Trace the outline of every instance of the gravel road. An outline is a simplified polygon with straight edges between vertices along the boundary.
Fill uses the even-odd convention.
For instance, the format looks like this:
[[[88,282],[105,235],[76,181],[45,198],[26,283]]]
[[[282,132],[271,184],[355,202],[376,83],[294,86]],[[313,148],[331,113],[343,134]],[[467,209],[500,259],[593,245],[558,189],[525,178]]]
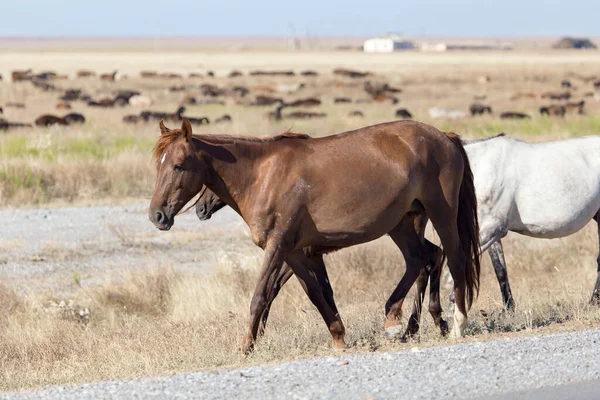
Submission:
[[[392,398],[411,399],[456,398],[507,399],[523,398],[545,400],[570,398],[577,399],[596,399],[600,397],[600,329],[524,338],[516,338],[423,349],[416,348],[400,352],[353,355],[297,361],[283,364],[203,373],[181,374],[165,377],[126,381],[114,381],[74,386],[49,387],[41,391],[0,395],[0,399],[109,399],[160,398],[244,399],[257,398],[288,399],[373,399]]]
[[[224,209],[207,222],[200,223],[192,210],[186,214],[177,217],[175,226],[168,232],[162,232],[155,228],[147,216],[147,204],[134,204],[125,206],[79,207],[0,210],[0,220],[4,222],[0,234],[0,281],[7,283],[12,287],[26,291],[49,288],[55,293],[68,294],[72,287],[72,275],[76,272],[89,284],[104,278],[112,271],[120,271],[166,265],[179,269],[192,269],[198,272],[211,263],[212,259],[226,252],[237,252],[246,250],[259,251],[248,239],[239,240],[241,236],[247,235],[247,227],[241,218],[230,209]],[[208,252],[206,246],[211,246]]]

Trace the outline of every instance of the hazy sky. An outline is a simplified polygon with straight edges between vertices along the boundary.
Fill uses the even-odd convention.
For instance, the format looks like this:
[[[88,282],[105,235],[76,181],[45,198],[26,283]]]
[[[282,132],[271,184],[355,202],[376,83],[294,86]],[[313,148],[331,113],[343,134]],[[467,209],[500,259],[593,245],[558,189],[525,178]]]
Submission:
[[[600,36],[600,0],[422,0],[387,0],[347,0],[343,1],[311,0],[195,0],[174,0],[167,2],[132,0],[3,0],[0,6],[2,17],[0,36],[194,36],[287,35],[291,23],[299,36],[308,33],[315,35],[371,35],[388,32],[399,32],[409,35],[485,36],[570,35]]]

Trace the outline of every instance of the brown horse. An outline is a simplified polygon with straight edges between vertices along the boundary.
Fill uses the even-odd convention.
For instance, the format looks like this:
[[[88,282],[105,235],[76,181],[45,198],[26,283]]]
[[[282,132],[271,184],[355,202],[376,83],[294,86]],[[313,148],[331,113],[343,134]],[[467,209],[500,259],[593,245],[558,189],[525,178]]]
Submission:
[[[442,336],[448,335],[448,325],[446,321],[441,318],[442,311],[439,292],[440,284],[441,270],[444,259],[443,253],[438,248],[430,261],[422,270],[417,281],[417,288],[413,308],[406,331],[401,338],[402,341],[407,341],[410,337],[414,337],[418,331],[420,326],[420,317],[426,288],[429,280],[431,280],[431,289],[429,305],[429,310]],[[196,215],[200,221],[205,221],[211,218],[213,214],[225,207],[226,203],[210,190],[205,188],[196,202]],[[277,279],[272,292],[267,295],[268,308],[277,296],[280,290],[294,273],[291,269],[285,262]],[[319,282],[324,291],[333,292],[328,280]],[[313,257],[319,257],[316,261],[325,268],[322,255],[313,255]],[[395,337],[399,333],[391,329],[390,332],[386,332],[387,336],[391,338]],[[267,316],[263,316],[263,329],[267,321]],[[312,254],[311,249],[305,249],[305,253]],[[332,296],[331,301],[335,304]]]
[[[157,179],[149,210],[149,219],[161,230],[171,229],[176,215],[205,185],[243,217],[250,229],[254,243],[266,251],[263,264],[251,304],[249,329],[242,344],[242,351],[251,351],[262,326],[272,292],[285,260],[328,325],[335,347],[346,347],[344,326],[320,283],[325,279],[318,265],[304,252],[308,247],[315,255],[373,240],[388,233],[404,255],[407,266],[403,277],[386,304],[385,329],[393,329],[400,324],[402,301],[422,270],[441,250],[423,238],[426,222],[430,219],[442,242],[454,282],[455,308],[453,334],[462,337],[467,321],[467,311],[479,286],[479,251],[476,201],[471,170],[459,137],[418,122],[402,121],[381,124],[332,136],[308,140],[283,138],[262,139],[215,135],[192,135],[192,125],[184,117],[181,129],[170,130],[160,123],[161,135],[155,147],[154,157],[157,161]]]

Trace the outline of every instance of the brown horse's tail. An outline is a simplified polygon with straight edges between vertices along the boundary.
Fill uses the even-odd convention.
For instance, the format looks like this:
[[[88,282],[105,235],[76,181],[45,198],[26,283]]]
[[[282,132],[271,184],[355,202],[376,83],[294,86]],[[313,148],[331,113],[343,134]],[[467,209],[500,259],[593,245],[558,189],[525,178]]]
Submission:
[[[480,255],[479,228],[477,214],[477,201],[475,193],[474,178],[466,152],[459,136],[453,133],[446,133],[448,137],[458,149],[463,159],[464,165],[463,177],[459,194],[459,202],[457,222],[459,234],[460,245],[466,258],[466,266],[465,270],[466,284],[466,297],[467,307],[470,308],[474,298],[479,293],[480,265]]]

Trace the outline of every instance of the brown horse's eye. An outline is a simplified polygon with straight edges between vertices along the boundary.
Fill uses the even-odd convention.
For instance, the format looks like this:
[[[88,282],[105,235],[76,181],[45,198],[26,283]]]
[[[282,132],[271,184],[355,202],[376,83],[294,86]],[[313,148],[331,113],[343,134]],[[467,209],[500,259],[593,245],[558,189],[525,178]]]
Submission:
[[[182,165],[181,164],[177,164],[174,166],[174,170],[177,171],[182,171],[183,169]]]

